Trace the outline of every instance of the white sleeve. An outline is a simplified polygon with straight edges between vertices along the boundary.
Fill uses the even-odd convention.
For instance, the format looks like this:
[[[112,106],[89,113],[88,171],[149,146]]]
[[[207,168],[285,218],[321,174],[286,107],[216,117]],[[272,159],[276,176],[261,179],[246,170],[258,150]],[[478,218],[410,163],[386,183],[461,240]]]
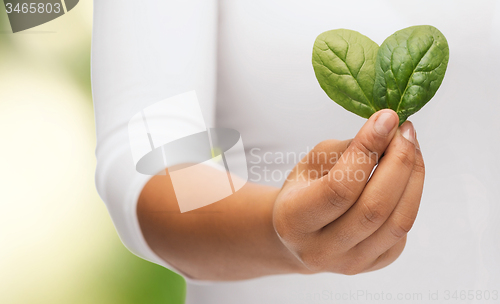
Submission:
[[[122,242],[133,253],[147,260],[164,266],[182,274],[160,258],[149,248],[141,232],[136,213],[137,200],[143,187],[152,176],[136,172],[129,140],[128,124],[132,117],[147,107],[167,98],[191,91],[196,91],[206,126],[213,126],[215,86],[217,7],[216,0],[163,1],[155,0],[142,2],[129,0],[107,0],[94,2],[94,19],[92,43],[92,86],[97,136],[96,157],[97,161],[96,174],[96,185],[99,195],[105,203]],[[172,140],[176,137],[176,132],[191,128],[197,129],[190,120],[189,113],[175,113],[161,118],[170,120]]]

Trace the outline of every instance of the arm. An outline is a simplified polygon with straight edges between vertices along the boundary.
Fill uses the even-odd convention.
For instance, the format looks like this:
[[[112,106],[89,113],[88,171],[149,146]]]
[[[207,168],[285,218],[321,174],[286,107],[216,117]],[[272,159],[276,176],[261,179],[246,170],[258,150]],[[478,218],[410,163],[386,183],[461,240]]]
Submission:
[[[153,104],[179,94],[195,90],[203,113],[206,125],[213,126],[215,80],[217,3],[213,0],[164,1],[158,0],[143,2],[127,0],[109,0],[94,2],[92,46],[92,89],[95,115],[97,140],[96,153],[96,187],[100,196],[104,202],[120,237],[125,246],[138,256],[166,267],[173,268],[153,253],[145,241],[139,226],[136,213],[137,200],[142,189],[151,176],[138,173],[135,168],[127,125],[135,114]],[[193,124],[189,113],[179,113],[172,121],[170,116],[158,116],[159,120],[170,121],[171,128],[163,128],[165,140],[180,138],[178,130],[195,132],[198,126]]]
[[[388,265],[398,257],[404,248],[407,233],[415,220],[423,187],[424,171],[423,162],[411,123],[407,122],[398,130],[397,116],[393,111],[385,110],[372,116],[352,141],[329,140],[318,145],[295,168],[281,190],[254,184],[248,184],[235,194],[218,202],[191,212],[180,214],[172,187],[168,176],[154,176],[144,188],[139,199],[137,212],[142,230],[149,245],[158,255],[192,278],[203,280],[230,280],[247,279],[270,274],[333,272],[351,274],[374,270]],[[327,158],[310,157],[326,153],[335,152],[343,155],[333,163]],[[384,152],[385,155],[368,181],[370,173]]]
[[[270,274],[297,272],[300,268],[295,258],[280,241],[275,232],[272,223],[272,209],[280,189],[249,183],[234,194],[216,203],[185,213],[180,213],[169,175],[153,177],[144,188],[139,199],[137,211],[143,234],[154,251],[175,267],[193,278],[205,280],[230,280],[245,279]],[[204,170],[216,170],[207,166]]]

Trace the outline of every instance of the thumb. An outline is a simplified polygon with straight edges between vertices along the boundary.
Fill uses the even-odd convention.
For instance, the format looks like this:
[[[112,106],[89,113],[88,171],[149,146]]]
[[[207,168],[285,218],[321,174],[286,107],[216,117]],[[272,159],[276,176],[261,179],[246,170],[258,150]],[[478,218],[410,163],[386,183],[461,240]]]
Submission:
[[[372,170],[396,133],[399,120],[398,115],[393,110],[383,109],[372,115],[357,134],[339,159],[326,175],[296,192],[296,199],[293,205],[288,206],[290,212],[289,219],[296,216],[296,220],[302,222],[302,227],[308,222],[309,227],[304,228],[310,231],[315,231],[327,225],[335,220],[348,210],[357,200],[364,188]],[[314,217],[310,219],[303,218],[309,216]]]

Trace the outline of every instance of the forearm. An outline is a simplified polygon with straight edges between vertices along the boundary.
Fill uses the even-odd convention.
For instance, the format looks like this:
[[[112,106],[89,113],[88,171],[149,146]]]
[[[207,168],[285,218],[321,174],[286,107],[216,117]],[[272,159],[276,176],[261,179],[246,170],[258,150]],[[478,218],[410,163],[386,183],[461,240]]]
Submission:
[[[233,195],[215,203],[196,210],[180,214],[169,175],[153,177],[144,188],[139,199],[137,211],[141,228],[148,244],[159,256],[194,279],[209,280],[239,280],[274,274],[301,272],[303,268],[300,263],[281,242],[273,228],[272,219],[272,207],[280,189],[249,183]]]

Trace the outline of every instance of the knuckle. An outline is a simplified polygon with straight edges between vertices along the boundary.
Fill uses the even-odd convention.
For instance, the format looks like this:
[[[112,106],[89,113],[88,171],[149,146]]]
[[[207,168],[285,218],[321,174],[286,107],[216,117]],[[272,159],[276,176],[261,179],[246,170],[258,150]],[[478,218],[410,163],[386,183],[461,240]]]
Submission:
[[[395,153],[395,156],[398,161],[406,168],[410,170],[412,170],[414,166],[415,162],[415,154],[413,150],[410,146],[410,144],[406,144],[408,145],[405,145]]]
[[[338,269],[337,272],[341,274],[350,276],[359,274],[360,273],[364,270],[364,266],[362,262],[360,262],[358,258],[352,257],[351,257],[341,264]]]
[[[334,188],[330,183],[329,179],[325,178],[321,181],[325,184],[324,190],[325,188],[324,196],[328,203],[332,206],[337,210],[342,210],[345,206],[350,205],[350,203],[354,194],[345,184],[340,181],[337,181]],[[326,177],[330,176],[325,176]]]
[[[388,260],[389,256],[390,258],[391,249],[390,249],[388,250],[387,250],[378,256],[374,262],[374,264],[380,263],[384,261]]]
[[[417,151],[417,156],[414,165],[413,170],[418,173],[425,175],[425,165],[420,151]]]
[[[362,204],[363,208],[362,209],[362,216],[360,217],[360,221],[363,226],[367,229],[369,229],[373,227],[373,226],[377,226],[383,221],[385,217],[385,213],[382,211],[380,207],[376,206],[381,204],[370,203],[366,203],[366,202]]]
[[[368,143],[364,143],[362,140],[358,140],[354,139],[351,144],[357,157],[362,157],[370,163],[377,163],[379,157],[378,153],[375,148],[374,148],[376,144],[374,139],[370,139],[366,140],[367,142]]]
[[[398,239],[403,238],[411,229],[412,228],[415,221],[415,218],[410,216],[405,215],[399,212],[396,212],[391,226],[390,231],[393,236]]]

